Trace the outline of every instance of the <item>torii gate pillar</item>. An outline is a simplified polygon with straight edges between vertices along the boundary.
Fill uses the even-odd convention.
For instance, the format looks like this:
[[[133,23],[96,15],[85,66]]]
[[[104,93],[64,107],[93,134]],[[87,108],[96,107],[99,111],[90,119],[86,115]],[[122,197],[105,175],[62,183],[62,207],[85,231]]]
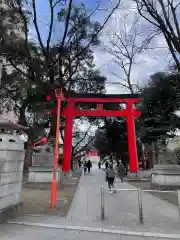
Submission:
[[[136,141],[135,126],[133,112],[133,106],[132,102],[128,102],[126,105],[126,108],[128,113],[126,118],[127,124],[128,141],[128,145],[129,159],[130,172],[135,173],[137,173],[139,168],[138,163],[137,150]]]
[[[74,103],[70,102],[68,104],[68,109],[66,117],[65,126],[64,143],[64,158],[62,166],[62,171],[65,172],[69,172],[71,168],[71,163],[72,147],[73,129],[73,113],[74,111],[73,104]]]

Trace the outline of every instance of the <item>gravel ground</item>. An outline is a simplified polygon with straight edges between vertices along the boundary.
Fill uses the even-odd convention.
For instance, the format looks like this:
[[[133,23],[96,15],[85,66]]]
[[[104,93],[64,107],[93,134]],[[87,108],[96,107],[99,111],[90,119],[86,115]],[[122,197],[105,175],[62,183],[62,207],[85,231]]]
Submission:
[[[51,188],[51,184],[46,185],[45,183],[44,186],[44,190],[41,184],[38,190],[38,184],[34,185],[32,183],[29,187],[29,185],[23,184],[23,188],[21,194],[21,200],[23,204],[23,205],[20,211],[20,214],[25,214],[48,215],[52,215],[65,217],[67,215],[68,211],[76,190],[80,177],[79,173],[78,175],[71,177],[65,177],[64,181],[63,182],[63,186],[58,186],[57,191],[57,201],[56,208],[54,209],[50,209]]]

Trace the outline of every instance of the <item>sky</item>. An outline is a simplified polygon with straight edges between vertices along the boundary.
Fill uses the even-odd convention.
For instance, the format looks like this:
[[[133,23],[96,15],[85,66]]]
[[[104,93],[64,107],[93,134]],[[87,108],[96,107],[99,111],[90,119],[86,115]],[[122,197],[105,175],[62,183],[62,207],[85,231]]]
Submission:
[[[94,49],[94,59],[96,66],[107,79],[106,89],[107,93],[127,93],[128,90],[120,86],[121,80],[119,77],[123,77],[123,71],[118,65],[114,63],[115,58],[104,49],[111,46],[110,41],[112,35],[112,31],[118,33],[118,34],[124,31],[124,24],[126,20],[127,29],[131,29],[131,27],[137,17],[137,12],[133,0],[122,0],[120,7],[111,18],[101,33],[100,37],[101,43],[98,47]],[[150,43],[149,47],[150,49],[145,51],[135,58],[135,63],[132,67],[132,82],[142,86],[148,82],[149,76],[158,71],[164,71],[167,67],[171,59],[165,42],[163,36],[159,35]],[[110,10],[116,4],[116,0],[83,0],[88,9],[94,9],[97,5],[97,3],[100,3],[100,10],[95,13],[92,17],[93,20],[103,23]],[[40,30],[43,37],[43,41],[45,42],[47,38],[49,17],[49,11],[48,0],[36,0],[36,4],[38,20]],[[138,44],[143,37],[149,34],[149,31],[153,28],[143,19],[139,19],[138,32],[142,33],[141,38],[137,39]],[[60,32],[56,29],[59,29],[56,23],[53,28],[53,36],[52,38],[54,42],[59,39]],[[30,31],[30,36],[34,41],[36,37],[35,31],[31,24]],[[74,0],[75,4],[82,2],[82,1],[78,0]],[[82,130],[86,130],[86,125],[82,125]],[[58,9],[55,11],[58,12]]]
[[[101,43],[94,51],[94,57],[95,63],[97,68],[100,69],[101,73],[107,77],[107,82],[106,87],[107,93],[123,93],[129,90],[122,88],[120,84],[121,80],[118,76],[122,77],[123,73],[122,69],[116,64],[114,62],[115,58],[107,52],[104,48],[111,47],[110,40],[113,31],[117,33],[123,32],[124,22],[126,21],[128,27],[131,27],[137,17],[137,13],[136,11],[134,2],[131,0],[122,0],[120,7],[111,18],[106,26],[101,33],[100,37]],[[142,86],[148,81],[150,75],[158,71],[166,70],[170,60],[170,56],[165,42],[163,36],[160,35],[153,39],[153,40],[149,46],[150,49],[145,51],[137,57],[135,59],[135,63],[132,67],[132,82]],[[94,9],[99,2],[101,10],[98,11],[92,16],[93,20],[103,23],[110,9],[116,4],[117,0],[83,0],[88,9]],[[37,13],[38,17],[40,30],[43,37],[43,41],[46,41],[47,37],[49,16],[49,11],[48,0],[36,0]],[[147,21],[141,19],[138,27],[138,31],[142,34],[142,38],[149,33],[152,28]],[[55,42],[59,37],[60,33],[57,29],[59,27],[55,24],[53,28],[53,36],[52,38]],[[35,39],[36,35],[34,30],[31,26],[30,33],[32,38]],[[79,0],[74,0],[74,3],[79,4],[77,3],[83,2]],[[58,12],[58,8],[56,11]]]
[[[121,78],[114,76],[114,72],[118,76],[123,77],[123,71],[117,64],[113,63],[116,58],[104,50],[104,46],[107,47],[113,47],[110,43],[111,36],[113,31],[117,34],[125,33],[124,26],[125,23],[127,28],[131,29],[133,23],[139,16],[135,8],[135,4],[131,0],[127,0],[122,3],[120,8],[116,12],[110,20],[102,33],[102,47],[95,51],[95,58],[96,64],[107,77],[109,84],[107,84],[107,91],[110,93],[122,93],[128,90],[123,88],[119,85],[110,83],[113,82],[121,82]],[[148,47],[149,49],[145,51],[135,58],[135,63],[132,67],[131,80],[132,82],[142,86],[146,83],[151,75],[156,72],[160,71],[164,71],[167,67],[171,58],[165,41],[163,36],[161,35],[154,38]],[[145,36],[149,34],[152,27],[146,20],[140,18],[138,27],[137,28],[140,35],[141,33],[141,37],[137,38],[137,44],[139,44],[141,40],[143,40]],[[119,40],[115,43],[119,44]]]

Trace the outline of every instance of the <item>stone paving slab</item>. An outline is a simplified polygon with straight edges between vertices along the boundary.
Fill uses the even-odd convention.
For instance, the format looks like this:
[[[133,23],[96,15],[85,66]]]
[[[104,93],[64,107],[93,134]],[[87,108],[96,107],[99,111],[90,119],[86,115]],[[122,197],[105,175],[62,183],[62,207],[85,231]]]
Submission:
[[[70,211],[67,218],[73,222],[86,222],[86,225],[91,222],[95,222],[98,226],[102,226],[102,224],[108,226],[113,226],[121,229],[130,230],[146,231],[163,233],[161,232],[170,233],[180,233],[180,223],[178,210],[177,206],[171,204],[148,193],[143,193],[143,202],[144,224],[139,224],[138,202],[137,191],[119,191],[115,194],[109,194],[108,190],[105,193],[105,214],[106,218],[103,223],[100,219],[100,187],[102,186],[107,187],[104,178],[104,172],[102,171],[95,170],[89,175],[83,175],[80,181],[80,183],[72,204]],[[119,189],[137,189],[128,183],[124,183],[122,184],[117,181],[116,186]]]
[[[8,222],[11,223],[16,224],[16,223],[35,226],[35,225],[39,226],[44,224],[44,226],[51,227],[55,226],[57,229],[58,225],[59,227],[70,226],[74,228],[78,226],[80,228],[89,228],[98,229],[96,228],[104,229],[108,229],[112,231],[119,230],[131,231],[136,232],[150,232],[155,234],[164,233],[172,233],[171,229],[170,228],[165,231],[161,230],[159,227],[146,224],[142,225],[137,222],[133,223],[124,222],[124,224],[122,225],[110,225],[108,221],[91,221],[85,220],[87,221],[74,220],[76,221],[63,218],[59,218],[54,216],[53,217],[49,216],[39,216],[34,215],[32,216],[24,215]],[[179,235],[180,233],[178,226],[177,225],[177,229],[176,229],[172,232]]]
[[[169,238],[163,237],[161,236],[160,238],[154,237],[137,236],[125,235],[122,234],[117,232],[111,233],[107,231],[103,232],[98,232],[88,231],[61,229],[47,228],[19,225],[10,225],[5,225],[4,224],[3,229],[1,225],[0,232],[0,239],[3,240],[25,240],[23,239],[29,240],[33,239],[34,240],[54,240],[58,239],[64,240],[62,239],[75,240],[85,240],[83,239],[90,240],[94,239],[103,240],[145,240],[143,239],[150,240],[160,240],[171,239]],[[176,238],[176,239],[180,239],[180,238]]]
[[[47,240],[66,239],[71,240],[78,239],[78,237],[80,233],[79,231],[70,231],[62,229],[51,229],[39,227],[31,227],[23,226],[11,225],[11,228],[9,227],[10,225],[6,226],[4,226],[4,229],[1,229],[0,234],[0,239],[3,240],[25,240],[23,239],[29,240],[33,239],[34,240]]]
[[[116,184],[118,189],[131,189],[135,191],[119,191],[115,194],[110,194],[107,190],[105,193],[105,212],[106,218],[103,222],[100,218],[100,187],[102,186],[107,187],[104,178],[104,171],[93,170],[91,174],[83,175],[81,179],[67,218],[51,217],[34,215],[30,216],[21,216],[5,225],[2,232],[0,228],[0,239],[5,240],[19,240],[24,239],[28,240],[29,237],[34,240],[38,239],[67,239],[71,240],[76,239],[84,239],[88,240],[93,238],[101,240],[111,239],[114,240],[132,240],[173,239],[180,239],[180,222],[177,207],[167,202],[157,198],[150,194],[146,193],[143,194],[144,224],[139,224],[138,219],[138,213],[137,192],[135,187],[127,183],[120,184],[118,180]],[[32,228],[32,234],[29,232]]]
[[[21,222],[17,222],[9,221],[9,224],[11,224],[14,226],[24,226],[24,228],[31,227],[35,227],[49,229],[54,230],[52,229],[59,230],[76,231],[92,233],[98,233],[111,234],[123,236],[127,236],[125,235],[132,236],[146,237],[166,239],[180,239],[180,234],[175,234],[157,233],[141,231],[138,231],[126,230],[102,228],[94,227],[83,226],[71,225],[66,225],[69,223],[67,223],[64,225],[57,224],[57,225],[50,223],[52,224],[39,223]]]

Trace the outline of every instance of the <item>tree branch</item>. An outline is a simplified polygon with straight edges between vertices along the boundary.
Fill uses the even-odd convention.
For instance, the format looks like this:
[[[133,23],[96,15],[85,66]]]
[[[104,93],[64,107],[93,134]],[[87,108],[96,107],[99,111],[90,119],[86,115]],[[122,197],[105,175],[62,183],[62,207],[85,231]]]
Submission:
[[[52,35],[52,32],[54,20],[54,8],[55,4],[53,7],[53,0],[49,0],[50,12],[50,22],[48,35],[47,42],[47,46],[46,47],[48,53],[49,51],[50,43]]]
[[[87,130],[84,135],[79,142],[78,141],[74,147],[73,145],[74,149],[78,147],[78,145],[84,141],[88,134],[90,129],[92,126],[90,124],[90,126]]]
[[[45,57],[47,58],[47,53],[43,44],[39,29],[37,19],[36,5],[35,1],[37,0],[32,0],[33,14],[33,21],[36,31],[39,43],[41,47],[41,49]]]
[[[115,7],[111,10],[111,12],[108,16],[104,22],[98,30],[94,35],[86,46],[80,51],[76,54],[75,55],[72,59],[73,62],[76,58],[77,58],[85,51],[88,49],[94,40],[99,34],[106,25],[109,20],[113,14],[117,9],[119,6],[121,2],[121,0],[118,0],[118,2]]]

